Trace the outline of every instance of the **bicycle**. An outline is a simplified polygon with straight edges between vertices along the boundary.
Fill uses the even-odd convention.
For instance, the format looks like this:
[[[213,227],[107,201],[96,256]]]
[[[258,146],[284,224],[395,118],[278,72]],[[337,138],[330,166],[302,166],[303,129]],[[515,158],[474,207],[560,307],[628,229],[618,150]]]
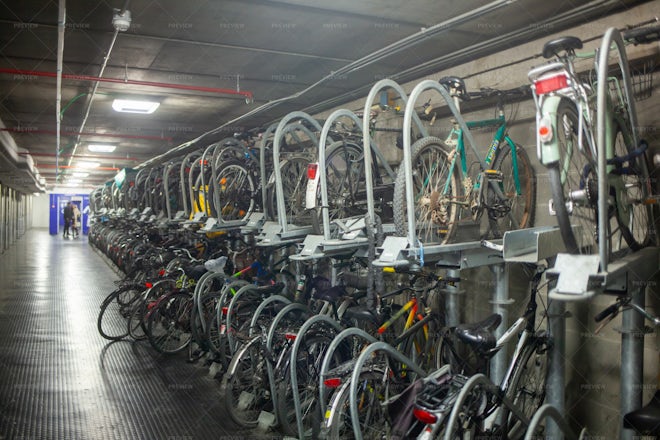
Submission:
[[[541,405],[545,397],[546,378],[548,365],[547,352],[551,339],[536,321],[538,304],[536,299],[545,267],[538,267],[532,278],[529,298],[524,313],[497,340],[493,332],[501,322],[500,315],[495,314],[478,323],[460,325],[450,331],[455,338],[446,338],[441,349],[443,359],[453,367],[450,373],[430,376],[424,383],[422,392],[417,396],[413,412],[416,419],[426,424],[418,438],[426,440],[442,438],[446,440],[460,438],[504,438],[513,439],[522,438],[532,416]],[[517,343],[506,372],[499,385],[488,380],[490,359],[510,341],[517,337]],[[485,360],[477,370],[455,356],[461,351],[455,345],[458,341],[466,345],[476,354],[475,358]]]
[[[569,253],[595,253],[599,246],[607,246],[606,255],[623,249],[624,242],[633,252],[654,242],[650,232],[653,223],[652,192],[645,152],[647,144],[638,138],[636,117],[625,50],[618,50],[618,65],[623,81],[623,88],[617,76],[610,76],[605,84],[600,84],[577,72],[576,60],[605,57],[605,65],[595,61],[594,70],[599,76],[608,71],[599,72],[599,68],[608,69],[610,47],[595,52],[577,53],[584,43],[576,37],[567,36],[547,42],[543,48],[542,55],[551,62],[533,69],[528,73],[536,107],[537,133],[537,154],[541,163],[548,169],[552,194],[549,206],[551,214],[555,214],[565,247]],[[606,218],[599,219],[598,198],[604,187],[607,196]],[[605,175],[598,175],[598,144],[604,146],[606,165]],[[603,232],[607,243],[598,243],[599,221],[608,229]],[[640,29],[634,29],[635,33],[630,35],[629,42],[640,41]],[[597,119],[599,111],[604,117],[600,140]],[[648,29],[657,39],[657,25]],[[605,92],[600,101],[597,91],[600,86]],[[607,179],[607,184],[599,189],[599,180]],[[620,41],[611,29],[608,33]],[[576,224],[580,229],[574,230],[570,223]]]
[[[411,146],[416,227],[419,240],[425,244],[445,244],[451,242],[462,219],[462,209],[468,209],[474,222],[479,221],[485,210],[488,218],[488,227],[484,235],[500,239],[507,230],[529,228],[534,222],[536,182],[535,174],[524,148],[513,141],[508,134],[502,99],[498,99],[497,118],[467,122],[468,129],[492,128],[496,130],[484,159],[478,162],[480,168],[476,175],[468,165],[463,132],[457,121],[452,119],[452,127],[445,140],[429,135],[418,140]],[[405,170],[401,167],[398,172],[394,190],[394,220],[397,236],[407,236],[407,222]],[[446,77],[439,81],[449,92],[455,106],[460,109],[460,100],[468,100],[472,96],[486,96],[493,93],[504,97],[504,92],[488,91],[468,95],[463,79],[455,77]]]

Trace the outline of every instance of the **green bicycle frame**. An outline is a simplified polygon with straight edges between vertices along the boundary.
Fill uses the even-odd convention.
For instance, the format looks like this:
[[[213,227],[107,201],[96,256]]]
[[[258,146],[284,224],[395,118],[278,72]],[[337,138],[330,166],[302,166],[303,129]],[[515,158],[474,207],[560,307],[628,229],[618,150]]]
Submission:
[[[499,118],[466,122],[467,128],[484,128],[497,126],[498,128],[491,142],[485,158],[485,162],[491,169],[497,153],[503,140],[508,144],[511,149],[513,170],[514,183],[517,195],[521,195],[521,185],[518,170],[517,152],[516,145],[506,132],[506,121],[505,117],[502,113]],[[459,153],[453,157],[450,165],[449,172],[450,177],[459,156],[460,158],[462,175],[467,177],[468,171],[463,132],[460,128],[453,127],[448,136],[446,142],[449,145],[457,144],[455,151]],[[448,178],[443,189],[443,194],[447,194],[449,190],[450,178]],[[474,189],[479,189],[481,182],[478,180],[474,185]]]

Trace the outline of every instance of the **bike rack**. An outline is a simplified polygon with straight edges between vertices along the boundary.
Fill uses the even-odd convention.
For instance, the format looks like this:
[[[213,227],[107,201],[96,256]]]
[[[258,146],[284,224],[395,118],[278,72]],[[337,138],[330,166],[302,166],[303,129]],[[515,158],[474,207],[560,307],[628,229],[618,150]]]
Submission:
[[[356,400],[356,396],[360,372],[365,363],[371,358],[372,354],[378,351],[384,351],[387,355],[404,364],[411,370],[422,378],[426,377],[427,373],[423,370],[413,361],[388,344],[380,341],[371,344],[361,353],[357,360],[355,368],[351,376],[350,393],[350,411],[353,427],[354,435],[356,440],[362,440],[362,435],[359,424],[359,414],[358,403]]]
[[[545,418],[549,418],[553,419],[564,435],[567,435],[570,440],[575,440],[582,439],[586,435],[586,431],[584,428],[578,438],[575,434],[562,415],[559,410],[550,404],[545,404],[536,411],[529,424],[524,440],[534,440],[536,437],[534,433],[536,429]]]
[[[346,339],[350,337],[356,337],[364,339],[366,342],[370,343],[377,342],[377,339],[363,330],[358,328],[352,327],[353,328],[348,328],[340,332],[333,340],[329,346],[322,362],[319,377],[319,396],[320,400],[321,414],[325,414],[326,409],[325,406],[325,388],[324,381],[328,374],[328,370],[334,353],[341,343]]]
[[[300,328],[293,344],[291,353],[290,374],[291,385],[296,415],[296,421],[299,438],[304,439],[305,437],[302,419],[302,414],[300,396],[298,392],[297,373],[297,356],[301,341],[306,332],[313,328],[316,324],[318,326],[322,324],[337,332],[341,331],[341,326],[333,319],[325,315],[315,315],[308,319]]]

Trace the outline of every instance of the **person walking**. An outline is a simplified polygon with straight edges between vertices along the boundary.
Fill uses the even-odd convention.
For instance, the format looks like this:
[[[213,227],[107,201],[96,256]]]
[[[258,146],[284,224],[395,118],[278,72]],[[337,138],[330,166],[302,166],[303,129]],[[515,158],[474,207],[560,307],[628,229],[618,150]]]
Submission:
[[[67,238],[70,234],[70,229],[72,224],[73,218],[73,206],[72,202],[68,202],[64,209],[64,227],[63,238]]]
[[[79,233],[78,228],[80,224],[80,219],[81,213],[76,203],[72,203],[73,216],[72,219],[72,226],[73,238],[74,238],[78,237]]]

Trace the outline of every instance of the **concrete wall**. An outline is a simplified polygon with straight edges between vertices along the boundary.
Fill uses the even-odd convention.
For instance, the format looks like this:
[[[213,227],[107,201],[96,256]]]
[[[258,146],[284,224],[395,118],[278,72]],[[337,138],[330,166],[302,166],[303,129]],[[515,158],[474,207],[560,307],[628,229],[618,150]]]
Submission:
[[[602,296],[585,303],[572,303],[568,305],[566,367],[566,405],[568,420],[577,430],[586,425],[592,438],[609,439],[618,437],[621,420],[619,410],[620,335],[615,329],[621,325],[619,316],[597,335],[593,334],[596,327],[592,317],[613,302],[613,297]],[[530,68],[545,63],[539,54],[544,43],[556,36],[573,35],[591,41],[585,44],[585,50],[596,48],[600,42],[598,38],[611,26],[621,27],[642,22],[654,17],[660,9],[660,1],[654,1],[622,13],[535,41],[434,74],[431,79],[452,75],[465,78],[468,91],[486,87],[505,89],[528,85],[527,74]],[[506,112],[511,121],[509,133],[513,139],[524,146],[536,171],[537,185],[536,226],[556,225],[556,220],[548,212],[548,201],[551,197],[547,170],[536,159],[534,109],[533,101],[528,101],[507,105]],[[491,313],[492,306],[489,302],[495,287],[493,274],[487,269],[462,271],[462,317],[466,322],[481,319]],[[640,132],[653,148],[651,154],[660,152],[660,103],[658,99],[660,75],[656,73],[653,78],[652,97],[637,102]],[[645,339],[643,396],[646,403],[655,390],[658,373],[658,357],[657,336],[653,331]],[[515,301],[509,308],[510,316],[515,317],[522,313],[527,292],[527,275],[518,267],[511,267],[510,295]],[[402,159],[402,151],[394,147],[395,135],[378,133],[375,140],[390,163],[397,166]],[[660,60],[660,45],[656,44],[628,48],[630,60],[652,57],[656,63]],[[659,315],[658,303],[660,278],[648,282],[647,295],[648,310]],[[391,110],[377,115],[378,127],[401,127],[401,114]],[[429,130],[432,135],[446,136],[449,121],[439,118]],[[429,100],[434,107],[443,107],[440,95],[427,92],[415,103],[420,106]],[[483,155],[492,135],[490,131],[479,131],[474,133]],[[467,120],[493,117],[494,108],[465,115]],[[363,98],[342,107],[361,113],[365,104]],[[419,81],[401,85],[409,93]],[[589,63],[581,63],[579,69],[590,69]],[[322,119],[330,115],[329,111],[316,116]],[[399,105],[403,106],[400,101],[394,101],[393,105]],[[654,176],[660,174],[656,168]]]

